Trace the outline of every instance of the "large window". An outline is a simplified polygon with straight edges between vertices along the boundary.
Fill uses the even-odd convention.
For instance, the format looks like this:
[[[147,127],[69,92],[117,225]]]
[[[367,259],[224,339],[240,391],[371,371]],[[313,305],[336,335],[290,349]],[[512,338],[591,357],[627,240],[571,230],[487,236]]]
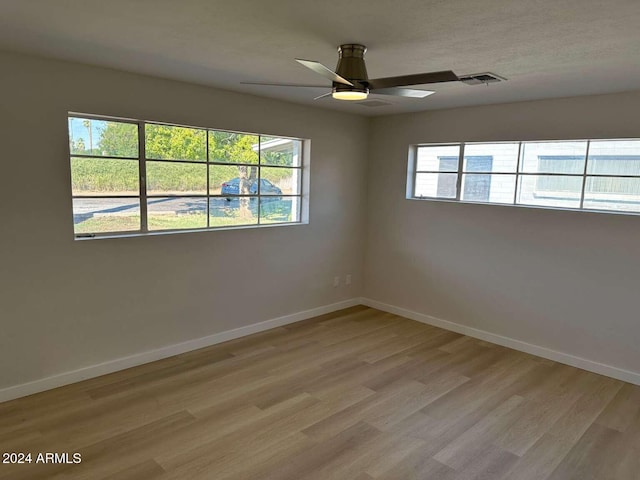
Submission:
[[[554,208],[562,208],[640,213],[640,139],[623,140],[598,140],[486,143],[464,143],[415,146],[411,148],[408,188],[408,198],[451,200],[455,201],[523,205]]]
[[[73,202],[74,231],[77,238],[124,234],[298,223],[302,221],[303,193],[303,140],[171,125],[141,121],[116,119],[79,115],[73,115],[68,118]]]

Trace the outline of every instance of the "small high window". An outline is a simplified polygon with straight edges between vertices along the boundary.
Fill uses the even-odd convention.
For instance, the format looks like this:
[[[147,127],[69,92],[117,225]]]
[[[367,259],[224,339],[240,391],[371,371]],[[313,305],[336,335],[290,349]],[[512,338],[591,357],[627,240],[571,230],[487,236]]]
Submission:
[[[460,143],[441,145],[419,145],[411,148],[407,198],[448,200],[466,202],[523,205],[540,207],[640,213],[640,139],[622,140],[598,140],[484,143]]]

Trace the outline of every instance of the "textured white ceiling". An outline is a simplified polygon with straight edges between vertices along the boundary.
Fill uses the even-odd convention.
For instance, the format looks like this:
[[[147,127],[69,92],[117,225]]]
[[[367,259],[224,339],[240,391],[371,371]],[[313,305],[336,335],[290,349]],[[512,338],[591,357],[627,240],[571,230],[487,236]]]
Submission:
[[[640,90],[640,0],[400,0],[395,2],[374,0],[226,0],[0,0],[0,49],[30,53],[186,81],[238,91],[368,115],[373,115],[533,99]],[[492,71],[510,80],[491,86],[467,86],[459,83],[417,87],[435,90],[437,94],[423,99],[370,96],[390,101],[392,105],[372,108],[329,99],[311,100],[326,90],[247,86],[240,81],[286,82],[316,84],[324,81],[292,60],[296,57],[319,60],[333,69],[337,59],[336,46],[342,43],[363,43],[368,47],[367,66],[371,78],[453,69],[458,74]]]

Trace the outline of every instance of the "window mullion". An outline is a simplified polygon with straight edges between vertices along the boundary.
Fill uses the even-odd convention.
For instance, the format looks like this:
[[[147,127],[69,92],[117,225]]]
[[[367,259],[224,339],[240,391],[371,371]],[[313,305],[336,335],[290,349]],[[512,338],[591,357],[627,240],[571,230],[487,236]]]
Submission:
[[[210,228],[210,163],[209,140],[209,131],[207,128],[206,133],[206,166],[207,164],[206,173],[206,184],[207,206],[206,210],[207,220],[206,224],[207,228]]]
[[[300,143],[298,152],[299,174],[299,202],[297,210],[297,216],[296,221],[302,221],[302,205],[303,201],[302,196],[304,192],[304,164],[303,166],[304,154],[305,148],[303,143]],[[259,212],[260,210],[260,201],[259,203]]]
[[[518,147],[518,152],[516,168],[516,175],[515,180],[514,193],[513,204],[516,205],[517,203],[518,194],[520,186],[520,174],[521,156],[523,153],[522,149],[523,143],[521,140]]]
[[[148,217],[147,194],[146,183],[147,185],[146,166],[146,149],[145,126],[145,122],[141,120],[138,124],[138,145],[139,167],[139,173],[140,177],[139,181],[140,195],[140,222],[142,232],[148,232]]]
[[[587,175],[588,167],[589,155],[591,139],[587,141],[585,159],[585,163],[583,173],[582,184],[581,189],[580,204],[578,208],[583,209]]]
[[[419,147],[415,147],[413,158],[414,165],[413,174],[413,179],[412,196],[417,199],[416,192],[417,173],[418,165],[418,161]]]
[[[257,199],[257,214],[258,212],[257,224],[260,225],[261,223],[261,167],[262,163],[261,148],[261,140],[262,136],[260,134],[258,137],[258,167],[257,165],[258,170],[257,191],[258,196]]]
[[[456,186],[456,200],[460,202],[462,195],[461,191],[462,181],[462,174],[463,170],[464,158],[465,142],[460,143],[459,154],[459,160],[457,173]]]

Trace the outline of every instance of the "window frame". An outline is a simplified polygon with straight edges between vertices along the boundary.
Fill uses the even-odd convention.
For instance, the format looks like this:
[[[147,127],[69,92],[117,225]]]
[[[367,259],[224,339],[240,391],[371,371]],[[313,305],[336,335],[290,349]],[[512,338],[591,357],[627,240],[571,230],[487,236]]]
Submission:
[[[406,200],[421,200],[439,202],[505,206],[557,210],[563,210],[636,216],[640,215],[640,211],[585,208],[585,192],[588,180],[592,178],[628,178],[640,180],[640,175],[589,173],[590,147],[592,142],[640,141],[636,136],[628,138],[535,140],[470,141],[466,142],[428,143],[411,144],[409,148],[406,194]],[[584,157],[584,167],[581,173],[564,173],[530,172],[523,171],[523,145],[538,143],[567,143],[570,142],[587,142]],[[527,176],[572,177],[581,179],[581,187],[578,207],[553,206],[517,203],[522,178]],[[518,144],[518,150],[515,171],[509,172],[473,172],[464,170],[465,145],[489,145],[502,144]],[[502,175],[510,175],[515,176],[515,182],[513,199],[512,203],[500,202],[467,200],[461,199],[463,174],[474,174]],[[421,147],[459,147],[458,166],[457,171],[418,170],[418,152]],[[416,195],[417,181],[417,174],[428,173],[434,174],[451,173],[457,175],[456,190],[456,198]],[[637,155],[640,161],[640,147]],[[602,153],[595,156],[602,157]]]
[[[71,159],[76,158],[118,160],[129,162],[134,161],[138,163],[138,195],[76,195],[71,191],[72,211],[74,201],[78,199],[100,199],[105,198],[134,199],[139,201],[140,221],[140,228],[136,230],[117,230],[105,232],[85,233],[76,233],[73,222],[74,240],[80,240],[185,233],[300,225],[309,223],[309,196],[310,140],[286,135],[265,134],[207,127],[202,127],[150,120],[145,120],[75,112],[67,112],[67,130],[69,130],[69,118],[132,124],[137,126],[138,146],[138,157],[109,157],[101,155],[74,154],[71,150],[70,139],[67,143],[69,164],[71,169]],[[252,167],[257,168],[257,194],[233,194],[233,198],[255,198],[257,202],[257,218],[255,224],[210,226],[211,199],[228,197],[229,195],[211,194],[210,185],[210,166]],[[156,125],[201,130],[205,131],[206,160],[168,159],[146,158],[146,125]],[[182,195],[170,194],[149,194],[147,190],[147,162],[156,162],[170,164],[182,164],[206,166],[206,193]],[[148,200],[155,198],[193,198],[206,199],[206,212],[207,226],[198,228],[166,229],[149,229]],[[258,137],[258,162],[254,164],[214,161],[210,160],[209,143],[211,131],[254,136]],[[262,155],[261,141],[262,137],[269,138],[287,139],[299,142],[299,161],[297,166],[275,165],[261,162]],[[298,193],[278,195],[261,194],[261,171],[263,167],[298,170]],[[293,221],[261,223],[261,198],[270,199],[275,197],[297,199],[297,220]]]

